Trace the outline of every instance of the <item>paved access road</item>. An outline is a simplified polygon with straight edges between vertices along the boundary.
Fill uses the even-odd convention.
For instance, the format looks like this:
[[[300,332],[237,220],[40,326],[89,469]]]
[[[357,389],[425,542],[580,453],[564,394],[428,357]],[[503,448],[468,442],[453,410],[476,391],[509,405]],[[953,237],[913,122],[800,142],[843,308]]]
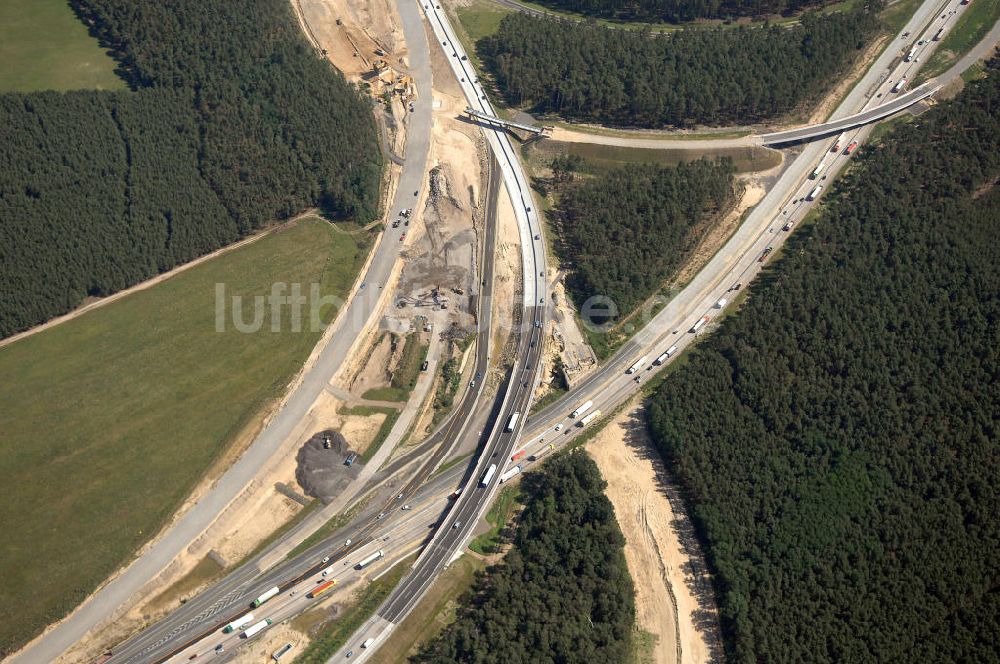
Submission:
[[[356,290],[346,309],[339,312],[329,341],[273,418],[245,452],[218,480],[206,495],[160,535],[158,539],[120,574],[89,598],[68,617],[11,659],[11,664],[30,664],[52,661],[103,620],[109,617],[161,571],[202,533],[259,472],[307,414],[317,398],[342,365],[354,343],[379,310],[382,285],[388,281],[402,245],[399,236],[406,228],[386,229],[375,249],[367,271],[359,280],[367,286]],[[394,203],[388,217],[395,218],[401,209],[416,208],[421,196],[414,196],[414,191],[420,191],[424,182],[431,131],[432,97],[429,52],[423,29],[406,31],[404,25],[409,51],[409,63],[417,93],[413,113],[409,114],[405,159]]]
[[[549,444],[559,444],[575,436],[580,429],[568,415],[586,400],[593,400],[595,409],[610,410],[633,394],[660,365],[653,366],[654,360],[669,350],[674,349],[662,364],[668,364],[698,337],[690,331],[701,317],[714,318],[723,311],[717,304],[724,298],[729,301],[757,275],[773,253],[779,249],[791,231],[814,204],[809,195],[819,186],[823,188],[852,157],[843,153],[852,142],[862,143],[871,128],[864,127],[844,132],[842,136],[809,144],[788,166],[774,186],[729,241],[683,291],[673,298],[606,364],[562,398],[534,415],[529,423],[527,438],[529,449],[540,449]],[[862,79],[833,114],[834,121],[881,104],[901,77],[912,79],[919,69],[920,61],[903,61],[900,45],[892,44],[884,51]],[[955,19],[966,8],[956,0],[926,0],[902,30],[912,36],[907,45],[924,39],[917,56],[924,62],[937,44],[930,39],[943,25]],[[638,374],[627,374],[626,369],[641,358],[646,358]],[[943,83],[961,72],[953,69],[937,80]],[[815,180],[809,177],[821,163],[822,167]]]

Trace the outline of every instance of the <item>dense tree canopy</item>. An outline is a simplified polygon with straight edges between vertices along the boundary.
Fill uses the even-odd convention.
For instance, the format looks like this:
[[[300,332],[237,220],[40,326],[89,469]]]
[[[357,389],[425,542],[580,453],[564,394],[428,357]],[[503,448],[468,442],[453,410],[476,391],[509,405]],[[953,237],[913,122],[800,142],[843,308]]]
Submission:
[[[568,11],[601,18],[627,20],[681,22],[704,18],[719,18],[724,19],[748,16],[762,16],[778,14],[789,14],[809,8],[829,4],[823,0],[535,0],[540,4],[554,9]]]
[[[878,24],[872,15],[859,10],[822,16],[807,15],[794,27],[767,26],[730,29],[691,29],[658,36],[645,31],[625,31],[553,19],[542,19],[518,13],[504,17],[497,33],[480,41],[478,47],[508,103],[577,120],[644,126],[751,123],[773,118],[815,100],[852,61]]]
[[[557,248],[560,258],[570,271],[565,284],[578,307],[594,295],[610,298],[621,315],[627,315],[668,280],[697,244],[703,229],[730,205],[733,191],[733,167],[729,159],[701,160],[672,167],[651,164],[626,166],[589,180],[582,180],[562,187],[558,205],[551,216],[559,228]],[[554,172],[559,173],[560,163],[555,163]]]
[[[649,417],[655,440],[681,484],[713,566],[729,656],[733,662],[996,662],[1000,623],[1000,435],[1000,246],[995,239],[1000,228],[1000,76],[995,62],[989,77],[870,148],[836,188],[815,224],[798,230],[779,259],[753,288],[742,312],[727,319],[654,396]]]
[[[457,619],[410,661],[431,664],[458,662],[475,664],[531,662],[541,664],[582,664],[626,662],[635,616],[634,589],[623,555],[624,540],[614,516],[613,507],[603,492],[606,484],[593,460],[582,451],[550,459],[539,472],[528,473],[521,481],[526,504],[513,537],[513,547],[501,562],[481,576],[458,610]]]
[[[321,205],[331,214],[369,219],[376,213],[381,165],[368,103],[305,42],[285,0],[177,0],[170,3],[128,0],[74,0],[74,7],[120,58],[120,71],[135,91],[9,94],[0,97],[0,337],[24,329],[76,306],[85,295],[106,295],[228,243],[276,217],[284,218],[312,205]]]

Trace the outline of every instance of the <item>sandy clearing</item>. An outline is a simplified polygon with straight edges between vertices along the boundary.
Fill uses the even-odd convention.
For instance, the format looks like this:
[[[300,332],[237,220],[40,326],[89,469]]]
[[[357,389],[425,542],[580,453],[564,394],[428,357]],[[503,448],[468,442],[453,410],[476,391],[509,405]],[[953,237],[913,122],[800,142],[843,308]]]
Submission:
[[[742,186],[743,190],[739,200],[730,212],[704,235],[684,265],[679,269],[672,281],[676,284],[683,284],[691,280],[715,254],[738,227],[743,214],[758,203],[763,197],[766,192],[764,185],[759,177],[741,178],[737,186]]]
[[[705,569],[697,554],[693,557],[686,552],[691,551],[690,524],[675,500],[670,499],[663,483],[665,472],[663,465],[648,438],[641,406],[634,402],[607,425],[585,446],[597,463],[608,484],[606,492],[614,507],[617,519],[626,539],[625,556],[636,587],[637,620],[639,627],[659,637],[653,653],[656,664],[694,664],[720,659],[717,627],[706,633],[704,625],[717,623],[714,597],[700,596],[696,589],[704,588],[704,578],[696,579],[692,570]],[[705,621],[706,612],[712,619]]]

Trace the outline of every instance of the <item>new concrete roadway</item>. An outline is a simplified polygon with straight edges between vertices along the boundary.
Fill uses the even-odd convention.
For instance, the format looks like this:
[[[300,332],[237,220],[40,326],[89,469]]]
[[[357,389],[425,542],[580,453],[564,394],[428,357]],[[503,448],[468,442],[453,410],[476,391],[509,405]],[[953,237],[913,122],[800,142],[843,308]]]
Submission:
[[[212,641],[219,625],[231,621],[246,606],[248,601],[270,587],[294,588],[302,576],[314,572],[324,556],[336,561],[355,554],[374,539],[381,541],[386,524],[378,514],[393,514],[404,504],[440,494],[443,486],[449,492],[453,490],[465,469],[457,467],[427,483],[428,479],[450,452],[481,404],[484,381],[479,380],[466,386],[455,408],[440,428],[421,444],[419,455],[409,455],[379,471],[365,488],[372,492],[388,480],[405,474],[405,468],[420,465],[402,488],[392,493],[387,500],[363,511],[352,523],[301,554],[275,565],[264,573],[260,572],[259,561],[273,557],[271,550],[302,541],[307,534],[297,528],[256,557],[189,601],[165,618],[113,648],[110,664],[137,664],[141,662],[160,662],[182,653],[189,656],[204,646],[206,639]],[[487,217],[484,225],[482,289],[477,300],[477,321],[478,325],[474,375],[480,377],[487,372],[491,350],[492,309],[497,221],[496,212],[499,188],[499,170],[491,160],[486,191]],[[418,540],[402,538],[403,542],[413,544],[426,537],[429,531],[423,526]]]
[[[356,290],[347,307],[339,312],[328,342],[275,415],[244,453],[215,483],[201,499],[163,532],[144,552],[67,617],[12,658],[12,664],[32,664],[52,661],[99,623],[112,615],[198,537],[256,476],[305,417],[317,398],[340,368],[355,342],[380,309],[383,284],[391,277],[402,244],[399,236],[406,228],[386,229],[379,241],[365,273],[359,280],[367,286]],[[426,165],[431,134],[432,104],[431,72],[425,31],[411,20],[403,24],[409,51],[409,64],[417,94],[413,113],[409,114],[405,157],[393,206],[388,212],[390,220],[402,209],[415,208],[422,197],[413,194],[421,189],[427,170]],[[404,0],[400,11],[416,14],[416,8]]]

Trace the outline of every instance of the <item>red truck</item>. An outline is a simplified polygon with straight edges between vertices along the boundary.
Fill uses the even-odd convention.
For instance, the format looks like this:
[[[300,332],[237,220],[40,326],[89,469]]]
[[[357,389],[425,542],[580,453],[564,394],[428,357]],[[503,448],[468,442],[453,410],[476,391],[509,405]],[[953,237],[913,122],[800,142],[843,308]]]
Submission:
[[[845,155],[849,155],[856,149],[858,145],[858,141],[852,141],[847,147],[844,152]]]

